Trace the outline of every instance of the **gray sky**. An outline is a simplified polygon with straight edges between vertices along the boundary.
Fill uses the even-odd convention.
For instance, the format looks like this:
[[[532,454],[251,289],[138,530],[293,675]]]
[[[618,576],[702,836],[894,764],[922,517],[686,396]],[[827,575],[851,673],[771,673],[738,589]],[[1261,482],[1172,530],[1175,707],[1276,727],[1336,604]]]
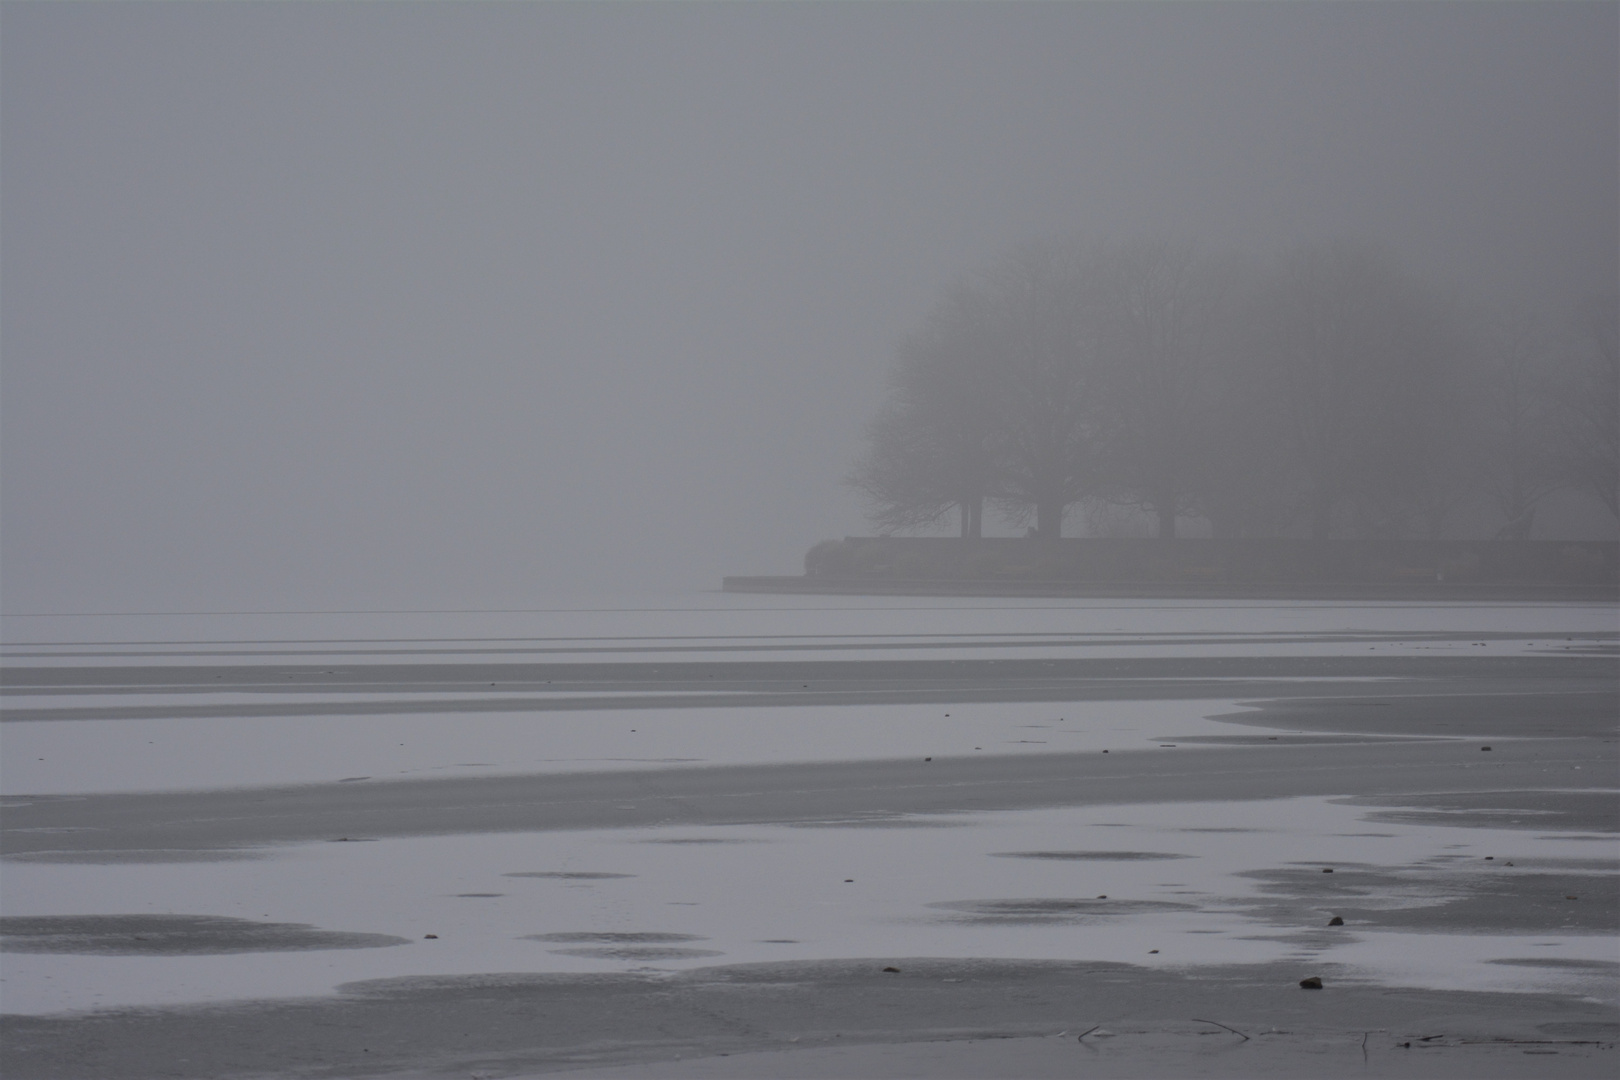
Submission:
[[[1335,233],[1384,240],[1435,280],[1559,307],[1617,280],[1620,8],[1612,4],[181,4],[6,3],[0,11],[0,353],[0,599],[6,612],[531,606],[562,592],[713,588],[723,573],[794,572],[814,540],[863,530],[857,499],[841,486],[895,345],[945,284],[1023,238],[1070,232],[1186,234],[1263,249]]]

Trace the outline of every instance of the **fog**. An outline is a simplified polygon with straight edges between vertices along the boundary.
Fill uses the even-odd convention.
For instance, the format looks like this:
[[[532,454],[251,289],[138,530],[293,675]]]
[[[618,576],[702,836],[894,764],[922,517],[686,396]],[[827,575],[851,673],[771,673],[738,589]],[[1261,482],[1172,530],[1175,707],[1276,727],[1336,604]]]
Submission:
[[[562,5],[5,4],[0,43],[0,317],[4,607],[8,613],[275,609],[524,608],[568,593],[714,588],[723,573],[794,573],[811,542],[866,530],[858,497],[843,483],[883,393],[890,358],[951,282],[1029,237],[1175,235],[1262,252],[1342,237],[1389,247],[1414,274],[1463,295],[1566,312],[1584,295],[1616,286],[1620,203],[1619,14],[1613,4]]]

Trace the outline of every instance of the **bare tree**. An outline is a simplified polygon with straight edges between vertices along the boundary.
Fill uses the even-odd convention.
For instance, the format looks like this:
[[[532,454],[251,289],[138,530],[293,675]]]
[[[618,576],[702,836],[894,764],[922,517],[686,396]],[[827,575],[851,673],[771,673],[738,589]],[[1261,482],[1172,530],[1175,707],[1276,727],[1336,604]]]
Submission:
[[[1282,535],[1305,524],[1311,535],[1437,536],[1481,469],[1488,473],[1513,535],[1528,535],[1534,504],[1549,491],[1530,376],[1541,360],[1535,341],[1500,330],[1473,378],[1476,409],[1463,410],[1455,318],[1379,251],[1345,243],[1301,248],[1262,280],[1229,260],[1201,257],[1189,246],[1148,241],[1085,249],[1077,245],[1026,245],[950,292],[898,352],[886,402],[869,430],[870,444],[848,479],[871,499],[871,518],[884,530],[928,527],[959,510],[963,536],[979,536],[986,501],[1039,537],[1058,538],[1068,507],[1095,498],[1150,511],[1160,538],[1174,538],[1179,515],[1201,511],[1219,536]],[[1605,459],[1613,498],[1614,412],[1596,409],[1566,417],[1561,468],[1599,470]],[[1612,316],[1592,323],[1589,378],[1614,378]]]
[[[1578,307],[1569,358],[1569,370],[1560,394],[1564,445],[1563,472],[1569,481],[1620,517],[1620,342],[1620,299],[1615,293],[1590,296]]]
[[[1084,257],[1076,246],[1028,245],[1015,252],[981,280],[997,387],[994,438],[999,503],[1016,521],[1034,515],[1034,537],[1059,539],[1067,507],[1099,489],[1101,474],[1093,400],[1097,344],[1093,326],[1089,326]]]
[[[1206,461],[1202,470],[1199,506],[1217,538],[1285,536],[1302,517],[1306,479],[1295,457],[1280,450],[1289,444],[1286,400],[1280,384],[1259,352],[1249,344],[1246,324],[1230,337],[1222,352],[1218,377],[1212,380],[1205,402],[1208,416],[1203,428]]]
[[[868,427],[868,447],[846,480],[868,497],[868,518],[883,532],[921,528],[936,524],[958,504],[940,464],[941,456],[933,431],[923,416],[899,403],[888,402]],[[968,520],[963,514],[963,534],[968,535]]]
[[[930,527],[957,509],[963,538],[981,536],[984,501],[995,493],[997,469],[994,434],[996,385],[989,362],[993,351],[987,339],[991,329],[984,297],[967,286],[958,286],[930,315],[922,328],[902,341],[891,373],[888,399],[868,430],[868,447],[847,479],[869,497],[869,518],[884,531]]]
[[[1495,313],[1478,320],[1473,363],[1465,386],[1470,400],[1468,450],[1474,475],[1505,521],[1497,535],[1498,539],[1530,539],[1538,506],[1549,495],[1567,483],[1553,375],[1558,340],[1553,327],[1537,313],[1500,306]]]
[[[1099,253],[1093,274],[1095,310],[1099,347],[1098,410],[1112,497],[1154,514],[1159,538],[1175,538],[1178,517],[1194,509],[1208,486],[1213,415],[1209,400],[1215,379],[1221,326],[1232,291],[1231,270],[1199,255],[1192,244],[1139,241],[1115,245]]]
[[[1300,492],[1312,536],[1321,540],[1333,534],[1337,518],[1364,534],[1401,536],[1428,507],[1425,496],[1432,482],[1433,448],[1452,345],[1444,314],[1380,252],[1346,243],[1301,248],[1287,261],[1252,313],[1255,345],[1280,395],[1283,442],[1275,450],[1292,456],[1304,489]]]
[[[869,446],[847,480],[868,494],[871,519],[884,529],[924,528],[959,507],[964,537],[980,535],[983,503],[990,499],[1013,521],[1035,520],[1035,536],[1058,538],[1066,508],[1096,490],[1100,474],[1089,397],[1095,348],[1086,320],[1083,261],[1075,247],[1028,245],[950,292],[919,331],[903,342],[892,370],[888,399],[869,430]]]

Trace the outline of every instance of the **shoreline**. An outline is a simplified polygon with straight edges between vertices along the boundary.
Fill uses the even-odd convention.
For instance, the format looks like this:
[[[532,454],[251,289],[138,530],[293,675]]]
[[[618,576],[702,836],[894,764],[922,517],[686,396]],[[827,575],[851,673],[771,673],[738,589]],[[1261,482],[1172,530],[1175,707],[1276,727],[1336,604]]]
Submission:
[[[1114,582],[986,579],[892,579],[801,575],[795,576],[738,576],[723,577],[721,592],[743,594],[1041,598],[1172,600],[1274,600],[1458,602],[1620,603],[1620,586],[1529,583],[1437,582],[1368,583],[1362,582],[1306,582],[1238,583],[1131,581]]]

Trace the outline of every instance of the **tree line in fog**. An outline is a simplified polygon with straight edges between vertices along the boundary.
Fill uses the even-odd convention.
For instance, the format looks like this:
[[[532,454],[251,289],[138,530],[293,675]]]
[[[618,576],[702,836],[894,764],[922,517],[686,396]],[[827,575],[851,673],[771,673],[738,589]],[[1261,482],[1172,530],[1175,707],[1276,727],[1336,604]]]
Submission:
[[[1135,242],[1025,246],[948,290],[898,349],[887,393],[848,481],[866,494],[871,522],[883,533],[959,523],[964,536],[981,536],[986,507],[1038,537],[1059,537],[1065,513],[1078,504],[1138,507],[1153,518],[1160,537],[1175,537],[1178,519],[1201,516],[1215,536],[1443,537],[1464,507],[1490,506],[1500,539],[1529,538],[1538,506],[1556,490],[1580,491],[1619,517],[1620,383],[1615,295],[1587,297],[1559,316],[1500,307],[1475,309],[1449,300],[1406,272],[1383,250],[1347,243],[1308,246],[1263,267],[1186,243]]]

